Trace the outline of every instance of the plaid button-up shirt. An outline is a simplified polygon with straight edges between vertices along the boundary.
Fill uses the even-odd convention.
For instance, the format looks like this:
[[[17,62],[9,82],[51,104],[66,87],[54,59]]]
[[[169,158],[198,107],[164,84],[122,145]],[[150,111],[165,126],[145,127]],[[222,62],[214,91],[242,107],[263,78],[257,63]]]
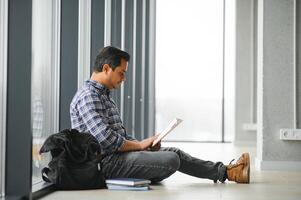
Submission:
[[[88,132],[92,134],[99,142],[101,146],[103,154],[107,155],[111,154],[117,150],[122,146],[126,139],[131,140],[135,140],[131,136],[127,135],[126,131],[122,123],[118,109],[116,105],[110,95],[110,90],[101,84],[96,82],[97,81],[89,80],[85,82],[83,88],[78,91],[75,95],[71,103],[70,108],[71,124],[73,129],[76,129],[81,132]]]

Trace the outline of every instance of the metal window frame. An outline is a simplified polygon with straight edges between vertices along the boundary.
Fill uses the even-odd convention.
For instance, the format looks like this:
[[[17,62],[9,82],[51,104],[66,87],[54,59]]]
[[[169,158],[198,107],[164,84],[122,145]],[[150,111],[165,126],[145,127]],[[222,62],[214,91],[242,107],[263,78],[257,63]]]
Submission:
[[[149,14],[148,18],[149,22],[148,27],[149,31],[147,32],[149,33],[148,42],[149,55],[148,62],[148,89],[149,101],[147,105],[148,107],[148,119],[147,117],[148,123],[148,134],[150,135],[154,133],[155,131],[155,110],[156,104],[155,99],[155,87],[156,89],[155,80],[155,63],[156,58],[155,53],[156,45],[155,40],[156,42],[156,0],[150,0],[148,10]]]
[[[31,89],[31,53],[32,19],[32,0],[10,0],[8,3],[8,23],[7,58],[7,102],[6,125],[6,180],[5,191],[7,196],[10,197],[30,199],[31,198],[32,176],[32,143],[31,118],[31,93],[29,92]]]
[[[59,131],[59,116],[60,108],[59,110],[60,100],[60,66],[61,46],[61,0],[54,0],[53,2],[54,10],[54,14],[53,19],[54,23],[53,28],[54,43],[53,50],[52,48],[53,54],[54,74],[54,95],[53,99],[54,105],[54,126],[53,128],[55,132]]]
[[[105,0],[91,0],[91,51],[90,49],[91,55],[90,74],[92,73],[93,69],[94,62],[99,50],[99,49],[103,47],[105,43],[104,40],[105,34],[103,30],[105,29],[105,14],[104,16],[105,10]]]
[[[139,0],[135,0],[136,5],[134,4],[135,8],[134,12],[136,15],[135,22],[134,20],[136,30],[134,39],[135,43],[135,77],[134,86],[135,84],[135,97],[133,102],[135,107],[134,119],[135,127],[136,139],[141,140],[144,138],[144,131],[142,128],[145,122],[140,119],[144,118],[143,114],[144,112],[142,108],[144,97],[143,95],[142,97],[142,93],[144,89],[144,78],[143,76],[144,64],[142,61],[142,57],[143,51],[142,47],[143,33],[142,34],[143,28],[143,1]]]
[[[0,197],[5,196],[5,164],[6,142],[6,108],[7,86],[7,50],[8,16],[8,1],[6,0],[1,0],[0,3],[0,59],[0,147],[1,151],[0,156],[0,191]]]
[[[78,88],[81,88],[85,80],[89,79],[90,75],[91,51],[91,0],[79,0],[79,5],[78,36]]]
[[[137,0],[133,0],[133,31],[133,39],[132,44],[133,48],[132,57],[132,83],[133,81],[132,90],[132,127],[131,125],[132,131],[131,129],[132,135],[133,137],[137,138],[138,134],[136,134],[135,122],[136,114],[136,105],[135,107],[136,101],[135,103],[136,95],[136,86],[135,88],[136,82],[136,50],[136,39],[137,27],[136,23],[137,19]]]
[[[78,84],[78,79],[77,81],[78,73],[78,25],[78,21],[79,1],[61,1],[61,34],[60,38],[61,42],[60,47],[60,83],[59,120],[59,128],[60,130],[72,127],[71,126],[70,115],[69,113],[70,103],[73,97],[77,90]]]
[[[125,0],[122,0],[121,5],[121,49],[124,50],[125,50],[125,20],[126,4]],[[124,84],[122,84],[121,86],[120,97],[121,95],[120,104],[121,104],[120,109],[120,113],[122,121],[124,120],[124,89]]]
[[[132,79],[134,67],[133,41],[134,40],[133,29],[134,23],[133,25],[134,10],[133,12],[134,6],[134,1],[132,0],[131,1],[127,0],[126,2],[125,0],[124,11],[124,21],[126,25],[124,28],[124,37],[127,38],[124,42],[124,50],[131,54],[131,60],[129,64],[127,75],[127,80],[123,85],[124,89],[123,98],[123,120],[126,130],[128,130],[130,135],[134,136],[134,134],[133,130],[135,129],[134,125],[132,112],[133,108],[133,89],[132,91],[133,85],[133,79]]]
[[[105,0],[105,17],[104,24],[105,22],[104,33],[105,33],[104,38],[104,45],[106,46],[111,45],[111,21],[112,5],[112,0]]]
[[[142,19],[141,42],[141,85],[141,96],[140,100],[141,104],[141,108],[140,110],[141,116],[140,121],[141,119],[140,125],[141,123],[141,131],[140,129],[141,135],[141,139],[144,139],[146,135],[145,132],[145,104],[146,100],[145,96],[146,94],[145,90],[147,90],[145,81],[146,79],[146,62],[145,64],[146,56],[145,52],[146,50],[146,41],[145,43],[146,35],[146,0],[142,0]]]
[[[111,10],[107,13],[111,13],[110,18],[110,24],[109,28],[111,28],[110,33],[110,45],[115,46],[120,48],[122,44],[121,45],[122,31],[122,3],[120,3],[120,0],[111,0]],[[111,94],[117,106],[121,109],[122,107],[122,103],[121,88],[115,90],[114,91],[113,89]],[[122,117],[122,112],[121,115]]]

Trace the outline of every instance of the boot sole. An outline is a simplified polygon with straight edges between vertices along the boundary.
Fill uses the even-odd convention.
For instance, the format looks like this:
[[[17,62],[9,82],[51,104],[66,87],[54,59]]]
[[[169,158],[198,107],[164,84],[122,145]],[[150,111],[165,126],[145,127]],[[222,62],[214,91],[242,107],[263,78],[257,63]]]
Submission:
[[[243,176],[245,181],[242,183],[249,183],[250,181],[250,162],[249,153],[244,153],[243,155],[245,162],[245,167],[243,169]]]

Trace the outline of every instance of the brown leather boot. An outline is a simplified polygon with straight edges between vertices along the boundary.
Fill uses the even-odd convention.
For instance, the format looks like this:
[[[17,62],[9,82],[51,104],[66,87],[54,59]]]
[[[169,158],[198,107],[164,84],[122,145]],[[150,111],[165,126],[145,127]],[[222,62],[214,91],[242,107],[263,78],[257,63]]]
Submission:
[[[250,161],[249,154],[244,152],[235,164],[231,164],[231,163],[227,166],[227,172],[228,180],[237,182],[238,183],[249,183],[250,179]],[[230,161],[232,162],[234,160]]]

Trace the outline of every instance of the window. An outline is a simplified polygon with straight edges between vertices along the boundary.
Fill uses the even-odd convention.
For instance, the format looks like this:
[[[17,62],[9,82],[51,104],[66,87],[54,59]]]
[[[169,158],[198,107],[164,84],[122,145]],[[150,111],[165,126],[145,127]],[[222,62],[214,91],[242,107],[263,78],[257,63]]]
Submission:
[[[60,17],[60,1],[56,0],[55,1],[49,0],[32,0],[32,66],[31,107],[33,143],[32,162],[32,183],[35,184],[41,182],[41,169],[47,165],[51,155],[44,155],[40,156],[38,152],[45,139],[50,135],[58,131],[58,119],[59,113],[58,109],[59,89],[59,43],[60,23],[59,25]]]
[[[6,101],[7,93],[6,89],[7,83],[7,31],[8,25],[7,27],[8,11],[8,2],[5,0],[1,1],[0,2],[0,197],[4,196],[5,190],[5,156],[6,150],[5,146],[6,136],[5,138],[6,130]]]
[[[222,141],[223,77],[223,23],[224,2],[219,0],[204,1],[194,0],[185,1],[183,0],[165,0],[163,1],[157,1],[156,56],[156,132],[162,131],[169,122],[175,117],[181,118],[185,121],[172,133],[167,136],[167,140],[190,141]]]

